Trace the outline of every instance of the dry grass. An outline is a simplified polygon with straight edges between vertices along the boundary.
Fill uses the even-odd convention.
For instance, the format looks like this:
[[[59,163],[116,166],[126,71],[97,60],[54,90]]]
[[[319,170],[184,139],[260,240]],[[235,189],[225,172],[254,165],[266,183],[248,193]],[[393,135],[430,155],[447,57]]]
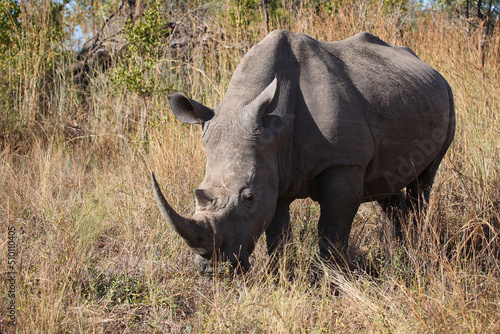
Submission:
[[[61,77],[51,100],[54,116],[52,130],[34,130],[19,143],[6,145],[0,153],[0,233],[6,237],[8,227],[16,228],[16,330],[21,333],[76,333],[257,332],[284,333],[296,332],[437,333],[500,333],[500,132],[498,114],[500,107],[500,34],[497,28],[484,69],[480,65],[477,38],[467,37],[460,23],[449,21],[445,16],[426,14],[410,20],[410,16],[383,13],[381,8],[365,6],[343,8],[334,16],[302,9],[270,23],[275,28],[283,27],[324,40],[340,40],[365,29],[392,43],[409,46],[424,60],[439,70],[449,81],[455,94],[458,121],[456,140],[441,166],[428,213],[420,222],[417,233],[400,246],[387,237],[389,227],[373,204],[363,205],[356,219],[351,241],[352,272],[326,267],[317,259],[316,228],[319,206],[308,199],[295,202],[292,207],[293,239],[278,275],[268,275],[264,243],[261,238],[251,260],[254,268],[243,277],[200,277],[194,270],[190,250],[160,217],[150,189],[149,172],[154,170],[173,205],[182,214],[191,214],[194,206],[193,191],[203,177],[204,157],[199,128],[184,126],[172,118],[164,96],[153,97],[147,150],[134,135],[134,117],[140,114],[142,100],[115,92],[105,74],[96,77],[90,87],[90,111],[85,116],[69,79]],[[190,66],[165,58],[158,68],[158,80],[166,79],[195,98],[213,106],[219,102],[242,52],[228,46],[247,39],[255,42],[263,37],[263,26],[255,25],[250,29],[237,31],[194,55]],[[86,130],[84,137],[68,138],[60,128],[72,116],[81,118]],[[36,105],[26,93],[27,99],[17,106],[35,123]],[[1,273],[6,273],[7,243],[3,237],[0,243]],[[8,285],[4,279],[0,284],[2,311],[8,300]],[[228,17],[221,17],[213,24],[232,32]],[[0,332],[14,330],[0,312]],[[207,56],[218,50],[218,58],[212,62]],[[38,87],[26,85],[40,95]]]

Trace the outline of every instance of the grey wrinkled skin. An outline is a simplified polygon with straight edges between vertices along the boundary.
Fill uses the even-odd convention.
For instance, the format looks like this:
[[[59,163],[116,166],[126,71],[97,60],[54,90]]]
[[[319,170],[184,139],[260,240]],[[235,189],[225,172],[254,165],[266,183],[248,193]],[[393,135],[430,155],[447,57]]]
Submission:
[[[372,35],[364,32],[339,42],[320,42],[305,35],[279,30],[272,32],[246,54],[234,73],[225,96],[215,111],[178,92],[169,95],[172,110],[180,121],[203,125],[203,142],[207,153],[206,176],[195,193],[197,200],[196,212],[192,218],[182,218],[169,206],[153,176],[153,186],[158,204],[168,223],[181,235],[196,254],[195,264],[202,273],[214,272],[213,260],[225,261],[244,270],[250,266],[248,259],[258,238],[265,231],[269,254],[279,254],[283,243],[288,240],[289,206],[294,199],[309,197],[319,202],[321,211],[318,227],[320,253],[326,257],[344,253],[354,217],[361,202],[377,200],[388,213],[398,210],[403,219],[410,210],[427,202],[436,171],[454,137],[455,116],[452,92],[448,84],[440,74],[422,61],[408,48],[389,45]],[[398,214],[392,214],[395,224],[400,227]]]

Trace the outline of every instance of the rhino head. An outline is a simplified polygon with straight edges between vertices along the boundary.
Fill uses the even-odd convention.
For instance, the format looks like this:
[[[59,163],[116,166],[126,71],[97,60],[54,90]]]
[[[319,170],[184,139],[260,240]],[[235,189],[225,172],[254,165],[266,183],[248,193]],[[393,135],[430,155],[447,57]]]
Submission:
[[[236,99],[224,99],[215,112],[179,92],[169,95],[170,104],[174,113],[179,120],[186,123],[203,125],[203,141],[207,154],[206,172],[204,179],[195,193],[197,201],[196,210],[192,218],[184,218],[175,212],[164,197],[153,175],[152,180],[155,197],[161,212],[169,225],[181,236],[196,255],[194,264],[201,273],[213,273],[215,262],[227,262],[240,272],[250,268],[249,258],[259,237],[273,219],[279,190],[278,159],[275,152],[277,143],[270,140],[268,122],[270,110],[276,109],[279,92],[279,84],[276,78],[251,101],[243,101]]]

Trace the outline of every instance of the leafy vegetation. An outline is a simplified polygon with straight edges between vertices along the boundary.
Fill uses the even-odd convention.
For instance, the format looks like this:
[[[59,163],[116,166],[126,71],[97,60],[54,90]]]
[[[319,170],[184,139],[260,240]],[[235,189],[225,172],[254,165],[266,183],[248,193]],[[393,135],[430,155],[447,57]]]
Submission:
[[[161,6],[159,2],[154,2],[151,6],[147,8],[143,16],[137,20],[133,21],[129,19],[125,22],[124,29],[125,39],[127,51],[120,59],[116,68],[116,73],[113,78],[116,83],[125,86],[129,91],[137,93],[141,97],[149,97],[158,90],[155,84],[154,75],[153,71],[162,54],[162,45],[164,45],[167,34],[167,21],[161,10]]]
[[[430,10],[410,1],[340,1],[268,2],[270,29],[285,28],[323,40],[340,40],[366,29],[392,44],[408,46],[446,77],[454,91],[458,120],[456,138],[439,171],[427,216],[420,218],[418,230],[400,243],[391,238],[391,227],[373,204],[363,205],[356,218],[350,242],[350,270],[327,267],[318,260],[316,223],[320,207],[311,200],[296,201],[292,206],[293,239],[277,274],[269,274],[264,238],[260,239],[251,260],[253,269],[243,277],[206,277],[196,274],[189,249],[161,218],[150,189],[149,173],[154,170],[174,207],[187,216],[193,211],[193,191],[202,179],[205,160],[199,128],[181,125],[170,112],[165,93],[178,89],[212,107],[220,102],[236,65],[251,45],[265,37],[266,24],[260,1],[201,3],[154,1],[26,1],[1,1],[0,5],[0,182],[0,272],[7,273],[9,227],[15,228],[15,280],[16,326],[9,325],[5,313],[0,311],[0,332],[40,333],[93,332],[101,333],[232,332],[495,333],[500,331],[500,131],[497,112],[500,108],[500,34],[497,28],[490,30],[486,51],[481,47],[482,29],[451,9],[455,1]],[[3,306],[10,302],[8,281],[1,276],[0,299]],[[80,38],[87,41],[78,47]]]

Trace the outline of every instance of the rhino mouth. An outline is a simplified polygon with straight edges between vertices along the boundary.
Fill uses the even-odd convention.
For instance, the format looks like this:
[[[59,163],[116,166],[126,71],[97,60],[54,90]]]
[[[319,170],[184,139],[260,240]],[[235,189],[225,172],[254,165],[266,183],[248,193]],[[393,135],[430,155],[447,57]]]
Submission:
[[[214,253],[211,257],[207,257],[197,254],[194,261],[196,267],[201,274],[216,274],[220,275],[243,274],[249,271],[251,267],[249,260],[249,257],[255,247],[253,242],[247,247],[240,247],[240,251],[236,253],[226,252],[228,253],[223,252],[219,249],[215,255]],[[245,251],[241,250],[245,248]]]
[[[200,273],[206,275],[222,275],[239,274],[243,274],[247,272],[251,267],[250,263],[246,260],[242,259],[234,260],[219,261],[215,258],[205,258],[200,255],[196,255],[194,260],[195,266]]]

